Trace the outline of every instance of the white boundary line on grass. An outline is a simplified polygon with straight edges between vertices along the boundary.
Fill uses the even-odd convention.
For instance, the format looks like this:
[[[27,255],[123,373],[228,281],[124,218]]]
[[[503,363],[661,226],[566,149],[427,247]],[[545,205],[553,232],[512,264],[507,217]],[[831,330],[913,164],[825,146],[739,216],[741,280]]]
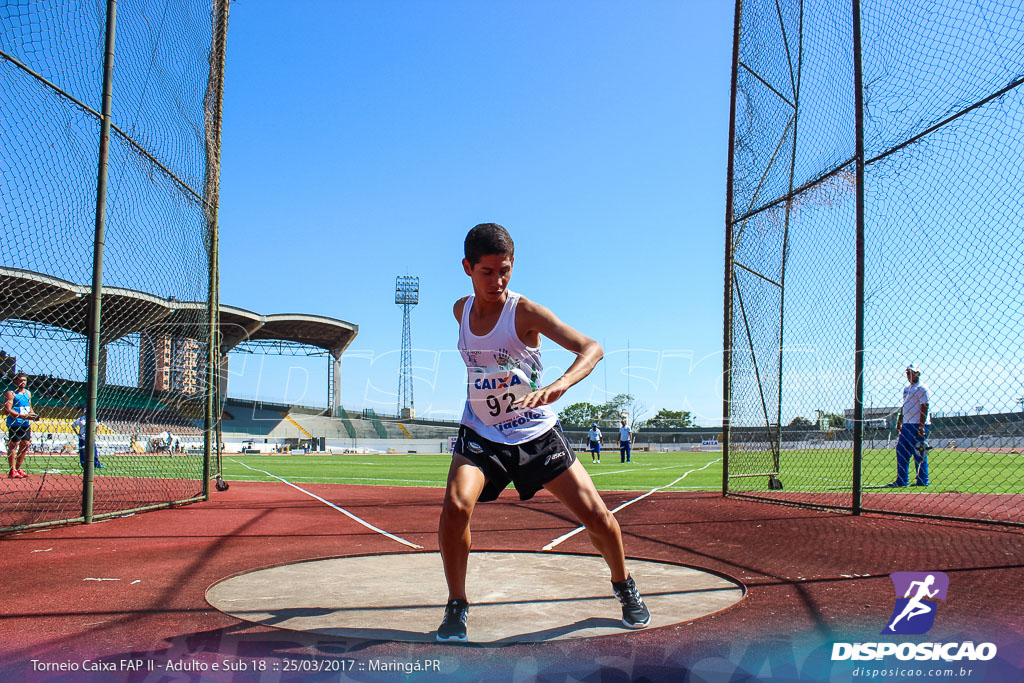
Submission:
[[[281,477],[272,474],[264,470],[254,468],[242,462],[229,458],[231,461],[241,465],[253,471],[262,473],[284,483],[340,512],[359,524],[371,530],[379,533],[395,541],[415,549],[422,549],[423,547],[403,539],[387,532],[372,525],[342,508],[296,485]]]
[[[722,460],[722,458],[717,459],[709,462],[702,467],[688,471],[681,476],[670,483],[663,486],[657,487],[634,499],[627,501],[611,511],[613,514],[636,502],[637,502],[663,489],[668,488],[683,480],[691,473],[705,469]],[[575,535],[585,530],[585,527],[581,526],[562,536],[557,538],[542,548],[543,551],[549,551],[558,545]]]

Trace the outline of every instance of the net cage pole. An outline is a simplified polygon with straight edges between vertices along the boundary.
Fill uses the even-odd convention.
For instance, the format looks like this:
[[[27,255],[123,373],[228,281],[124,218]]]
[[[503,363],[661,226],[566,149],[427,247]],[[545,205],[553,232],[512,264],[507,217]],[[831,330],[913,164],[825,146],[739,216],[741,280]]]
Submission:
[[[782,488],[780,482],[782,442],[782,417],[785,326],[786,276],[790,241],[789,237],[794,199],[794,184],[797,152],[800,100],[800,85],[802,66],[803,25],[803,4],[801,1],[796,62],[795,70],[784,23],[780,22],[794,96],[792,121],[793,141],[789,170],[789,180],[784,212],[784,221],[780,278],[779,283],[779,323],[778,388],[777,399],[778,421],[774,440],[772,473],[768,477],[769,490],[777,490]]]
[[[220,393],[219,389],[220,371],[219,280],[219,226],[218,222],[219,184],[223,101],[223,87],[226,53],[226,40],[229,6],[229,0],[219,0],[214,7],[213,48],[210,59],[205,111],[206,119],[206,150],[207,166],[204,188],[204,203],[207,222],[209,257],[208,309],[207,388],[205,418],[202,496],[204,500],[209,500],[209,484],[211,477],[211,450],[216,447],[217,477],[217,489],[223,485],[222,454],[220,444]]]
[[[109,155],[113,82],[113,67],[117,5],[116,0],[107,0],[104,62],[96,202],[93,264],[88,327],[86,408],[87,412],[85,453],[92,454],[95,448],[98,405],[98,389],[99,377],[103,258],[105,235],[105,219],[109,170]],[[90,455],[83,460],[84,475],[83,479],[82,514],[85,524],[93,522],[94,484],[94,460]]]
[[[723,333],[723,403],[722,436],[723,459],[722,472],[722,497],[728,496],[729,457],[731,414],[732,314],[733,241],[732,236],[733,208],[733,182],[735,147],[735,130],[738,68],[742,9],[742,0],[735,1],[729,128],[729,153],[727,165],[726,209],[725,222],[725,257]]]
[[[852,459],[852,493],[851,510],[854,515],[860,515],[862,507],[863,425],[865,306],[865,178],[863,88],[863,70],[861,46],[861,23],[860,0],[852,0],[852,20],[855,120],[856,215],[855,238],[856,259],[855,272],[855,314],[854,399]]]

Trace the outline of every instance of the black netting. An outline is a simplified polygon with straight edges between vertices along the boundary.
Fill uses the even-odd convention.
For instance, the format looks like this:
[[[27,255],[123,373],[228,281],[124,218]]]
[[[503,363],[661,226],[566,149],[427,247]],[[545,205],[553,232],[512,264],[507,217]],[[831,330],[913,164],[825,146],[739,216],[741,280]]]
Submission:
[[[105,214],[103,281],[96,398],[95,453],[80,450],[83,408],[89,403],[87,350],[95,239],[106,18],[106,4],[24,1],[0,5],[0,172],[0,218],[5,232],[0,269],[0,376],[5,391],[16,389],[16,373],[25,373],[34,415],[23,462],[17,443],[11,464],[28,475],[11,477],[5,467],[0,500],[0,529],[78,518],[83,513],[84,455],[96,463],[92,512],[99,515],[194,499],[203,492],[210,327],[211,236],[216,199],[218,98],[210,95],[219,88],[227,6],[218,0],[126,0],[118,3]],[[24,435],[21,421],[0,419],[6,438]]]
[[[1024,375],[1022,283],[1024,275],[1024,10],[1019,3],[861,2],[864,118],[864,298],[857,301],[857,203],[853,15],[850,4],[831,0],[775,2],[743,2],[733,140],[731,294],[727,312],[732,344],[728,490],[786,503],[849,507],[859,493],[863,509],[1015,523],[1024,522]],[[908,482],[898,481],[896,424],[909,362],[918,363],[930,392],[926,478],[920,454],[908,458]],[[856,316],[860,306],[864,314],[864,364],[860,442],[854,443]],[[854,446],[862,452],[862,489],[854,491]]]

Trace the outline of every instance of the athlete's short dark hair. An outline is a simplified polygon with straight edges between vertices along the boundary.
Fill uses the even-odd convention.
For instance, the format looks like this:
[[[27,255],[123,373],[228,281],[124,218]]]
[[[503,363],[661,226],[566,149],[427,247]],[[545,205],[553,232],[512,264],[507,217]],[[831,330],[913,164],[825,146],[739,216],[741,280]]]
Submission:
[[[493,223],[483,223],[473,227],[466,236],[464,247],[465,257],[473,267],[481,258],[486,255],[497,254],[514,257],[514,243],[506,229],[500,225]]]

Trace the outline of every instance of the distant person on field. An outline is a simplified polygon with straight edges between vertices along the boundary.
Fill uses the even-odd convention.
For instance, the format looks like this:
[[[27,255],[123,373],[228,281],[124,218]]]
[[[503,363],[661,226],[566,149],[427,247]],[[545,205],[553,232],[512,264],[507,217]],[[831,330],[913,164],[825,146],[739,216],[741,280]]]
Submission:
[[[72,428],[78,437],[78,450],[81,468],[85,469],[87,441],[86,436],[86,425],[87,421],[86,406],[80,406],[80,416],[72,424]],[[94,442],[94,467],[100,469],[104,468],[98,457],[98,447]]]
[[[602,434],[595,421],[588,432],[589,451],[591,452],[592,458],[592,462],[600,463],[600,459],[601,447],[603,439]]]
[[[920,368],[912,363],[906,367],[906,375],[909,383],[903,390],[903,401],[897,424],[898,439],[896,448],[897,464],[897,479],[885,486],[892,488],[909,486],[909,461],[913,457],[916,469],[915,486],[929,486],[929,478],[926,440],[930,424],[929,403],[929,390],[920,380]]]
[[[604,355],[600,345],[558,319],[550,310],[507,289],[514,262],[514,243],[505,229],[495,223],[476,225],[465,238],[463,268],[472,281],[473,294],[458,300],[452,309],[459,326],[458,348],[467,367],[467,398],[448,477],[439,526],[439,543],[448,590],[448,602],[435,638],[441,642],[467,642],[468,607],[466,577],[471,544],[470,521],[477,502],[495,500],[511,481],[523,501],[545,487],[588,529],[590,540],[609,566],[612,589],[622,606],[622,623],[629,628],[645,628],[651,617],[626,566],[620,528],[559,426],[556,412],[549,406],[588,375]],[[553,382],[542,387],[541,337],[546,337],[577,356],[568,369]],[[502,576],[487,579],[500,584]]]
[[[31,430],[30,421],[39,421],[39,417],[31,408],[31,393],[27,388],[28,376],[24,373],[17,373],[14,378],[14,389],[8,389],[4,395],[4,409],[8,431],[8,448],[9,478],[24,478],[28,476],[22,468],[25,457],[31,442]]]
[[[631,445],[633,438],[633,433],[631,429],[627,424],[626,419],[621,419],[621,425],[619,429],[620,435],[619,443],[620,451],[620,462],[625,463],[631,462]]]

